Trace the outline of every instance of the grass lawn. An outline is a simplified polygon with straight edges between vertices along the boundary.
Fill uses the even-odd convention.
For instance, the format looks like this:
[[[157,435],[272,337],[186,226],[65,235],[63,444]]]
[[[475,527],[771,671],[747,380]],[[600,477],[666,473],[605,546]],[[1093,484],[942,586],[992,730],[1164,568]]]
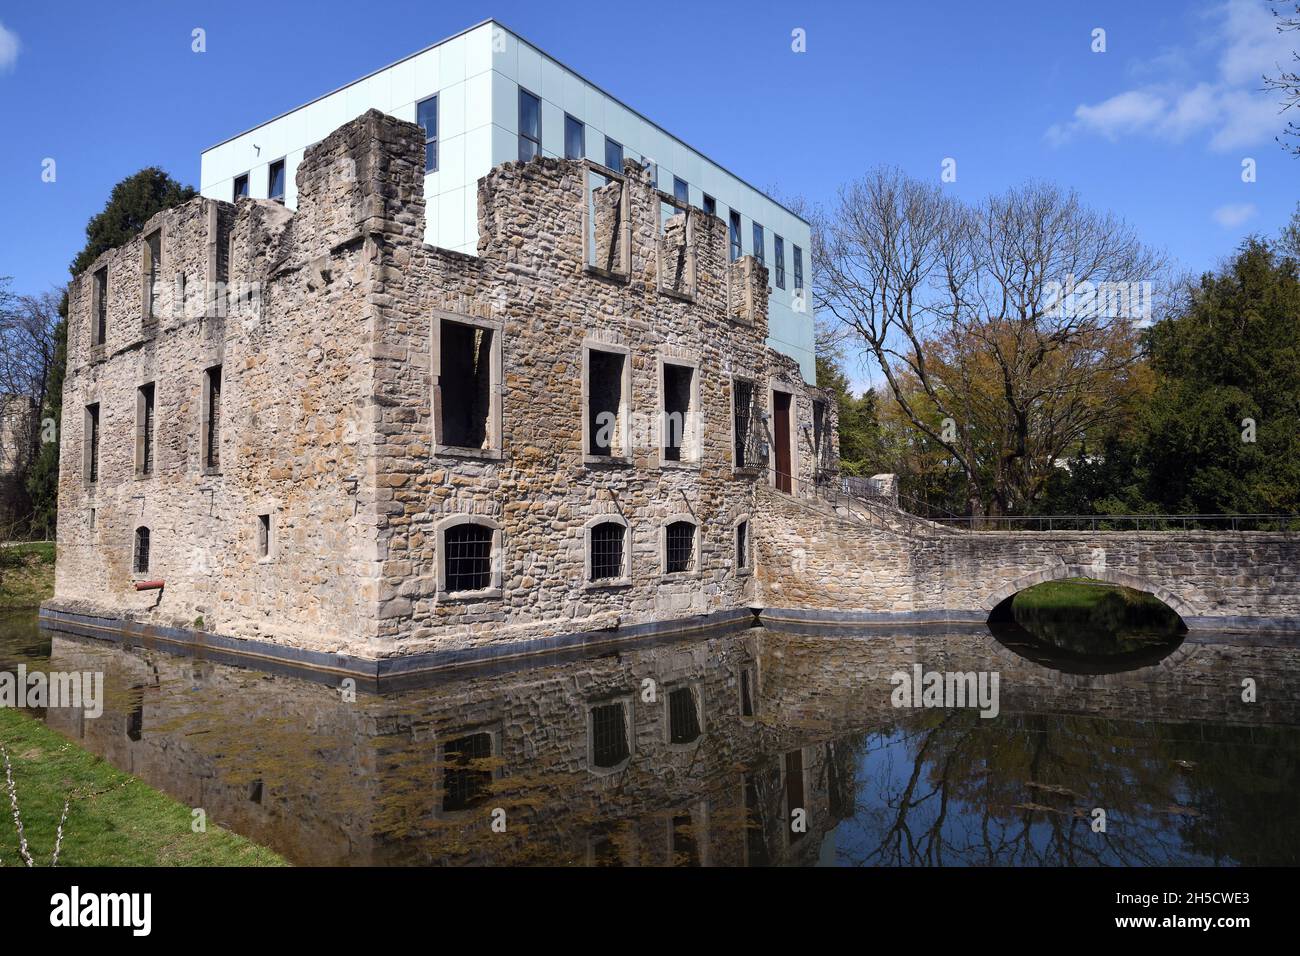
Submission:
[[[54,583],[55,546],[53,542],[0,546],[0,611],[37,607],[43,601],[52,596]]]
[[[286,865],[278,855],[208,821],[207,833],[192,833],[190,809],[76,745],[28,714],[12,709],[0,709],[0,741],[9,752],[22,820],[35,865],[48,867],[65,798],[72,795],[59,862],[59,866],[245,866]],[[8,792],[0,765],[0,866],[22,866]]]
[[[1164,609],[1164,604],[1150,594],[1122,586],[1085,578],[1073,578],[1042,583],[1026,589],[1015,595],[1014,606],[1017,610],[1044,609],[1066,609],[1086,612],[1099,607],[1116,595],[1122,599],[1125,605],[1135,608],[1146,607]]]

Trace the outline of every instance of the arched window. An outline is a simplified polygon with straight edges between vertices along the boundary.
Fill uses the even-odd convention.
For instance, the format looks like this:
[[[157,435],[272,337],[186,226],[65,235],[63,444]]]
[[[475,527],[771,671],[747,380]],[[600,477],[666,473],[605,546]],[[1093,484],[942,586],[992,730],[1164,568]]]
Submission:
[[[148,573],[150,564],[150,529],[146,527],[140,527],[135,530],[133,568],[135,573]]]
[[[664,548],[664,561],[665,573],[671,574],[695,570],[695,541],[696,527],[692,522],[685,520],[677,520],[666,525]]]
[[[617,580],[627,577],[626,527],[621,523],[610,519],[596,524],[589,529],[589,580],[593,582]]]
[[[438,530],[440,593],[444,595],[474,594],[496,590],[502,587],[498,554],[501,544],[499,525],[492,519],[480,516],[452,516],[440,523]]]
[[[462,524],[450,528],[445,532],[446,558],[446,580],[448,592],[475,591],[489,588],[491,581],[491,548],[493,533],[492,529],[472,524]]]

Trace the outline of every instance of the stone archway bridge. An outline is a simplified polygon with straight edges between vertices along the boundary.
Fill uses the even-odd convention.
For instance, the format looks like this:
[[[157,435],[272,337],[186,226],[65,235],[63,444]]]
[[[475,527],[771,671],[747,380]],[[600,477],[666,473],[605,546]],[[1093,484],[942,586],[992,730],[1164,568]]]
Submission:
[[[846,623],[903,620],[983,621],[1002,600],[1034,584],[1071,577],[1090,577],[1150,592],[1176,611],[1190,630],[1300,632],[1300,532],[1221,530],[1057,530],[981,531],[948,527],[857,496],[796,497],[761,487],[753,518],[756,573],[754,601],[769,617]]]

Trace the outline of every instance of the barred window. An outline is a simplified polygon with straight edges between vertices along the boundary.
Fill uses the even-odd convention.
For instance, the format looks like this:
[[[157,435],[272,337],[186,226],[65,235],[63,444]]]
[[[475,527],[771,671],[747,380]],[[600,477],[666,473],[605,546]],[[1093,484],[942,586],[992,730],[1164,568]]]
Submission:
[[[95,272],[92,281],[94,318],[92,329],[92,345],[104,345],[106,336],[108,297],[108,269],[106,265]]]
[[[592,527],[590,533],[590,581],[617,579],[625,577],[625,527],[615,521],[606,521]]]
[[[752,866],[765,866],[770,860],[766,837],[763,826],[763,808],[757,780],[750,776],[746,776],[744,785],[747,863]]]
[[[593,761],[596,767],[603,768],[616,767],[630,756],[625,719],[625,705],[622,701],[593,706],[590,711]]]
[[[736,378],[733,382],[734,404],[734,429],[733,436],[735,467],[741,469],[751,466],[749,447],[753,417],[754,383]]]
[[[490,733],[480,732],[447,742],[444,748],[443,792],[442,809],[447,812],[469,809],[482,803],[487,797],[492,778],[492,769],[484,764],[492,757],[492,739]]]
[[[133,568],[135,573],[148,573],[150,564],[150,529],[146,527],[140,527],[135,530]]]
[[[675,573],[689,571],[694,569],[695,525],[687,521],[677,521],[668,525],[666,532],[666,573]]]
[[[155,412],[155,385],[149,382],[138,389],[138,428],[137,437],[140,444],[137,458],[139,471],[143,477],[154,473],[154,446],[156,417]]]
[[[753,692],[753,680],[751,668],[743,668],[740,672],[740,697],[741,716],[749,718],[755,716],[755,712]]]
[[[675,866],[686,866],[691,867],[700,865],[700,859],[699,848],[695,837],[692,817],[688,814],[679,814],[672,817],[672,850],[673,858],[671,862]]]
[[[802,750],[795,750],[787,753],[784,758],[785,766],[786,827],[789,827],[794,811],[804,808],[804,763]],[[802,831],[789,829],[789,839],[792,844],[798,841],[805,835]]]
[[[162,252],[161,243],[161,230],[156,230],[145,239],[145,245],[147,289],[146,306],[147,310],[145,319],[155,319],[159,316],[160,276]]]
[[[100,407],[97,402],[86,406],[85,413],[85,426],[84,439],[86,443],[86,477],[88,482],[92,483],[97,482],[99,475],[100,412]]]
[[[828,448],[825,440],[826,436],[827,403],[823,400],[816,399],[813,402],[813,434],[814,456],[818,470],[827,468]]]
[[[452,526],[444,531],[444,551],[446,564],[445,585],[448,593],[483,590],[490,587],[492,582],[491,551],[494,532],[492,528],[477,524],[466,523]]]
[[[668,698],[670,741],[675,744],[691,743],[700,737],[700,728],[694,691],[688,686],[671,691]]]
[[[205,408],[207,415],[204,437],[204,467],[211,469],[220,468],[221,389],[222,385],[222,367],[218,365],[207,370],[205,374]]]

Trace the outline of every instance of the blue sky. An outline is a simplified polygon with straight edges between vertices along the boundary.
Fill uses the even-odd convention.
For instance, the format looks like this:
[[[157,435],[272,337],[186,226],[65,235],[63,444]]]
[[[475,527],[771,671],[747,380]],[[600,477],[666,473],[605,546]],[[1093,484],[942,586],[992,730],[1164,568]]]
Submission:
[[[271,3],[162,2],[64,3],[53,1],[0,8],[0,177],[6,186],[0,212],[0,275],[12,275],[17,292],[37,292],[67,279],[67,265],[84,240],[85,221],[101,208],[113,183],[151,163],[196,186],[201,149],[491,15],[754,184],[817,202],[833,198],[837,185],[883,163],[936,179],[946,156],[958,160],[954,192],[969,200],[1035,177],[1076,188],[1089,205],[1113,210],[1188,270],[1211,268],[1249,232],[1276,233],[1300,200],[1300,164],[1272,139],[1284,124],[1258,79],[1291,48],[1274,31],[1263,1],[1051,3],[758,3],[623,4],[351,2]],[[191,52],[191,30],[206,30],[207,52]],[[1242,182],[1242,159],[1255,159],[1258,181]],[[791,32],[806,30],[807,52],[792,52]],[[1105,29],[1106,52],[1091,52],[1095,28]],[[56,160],[56,181],[41,181],[45,158]]]

